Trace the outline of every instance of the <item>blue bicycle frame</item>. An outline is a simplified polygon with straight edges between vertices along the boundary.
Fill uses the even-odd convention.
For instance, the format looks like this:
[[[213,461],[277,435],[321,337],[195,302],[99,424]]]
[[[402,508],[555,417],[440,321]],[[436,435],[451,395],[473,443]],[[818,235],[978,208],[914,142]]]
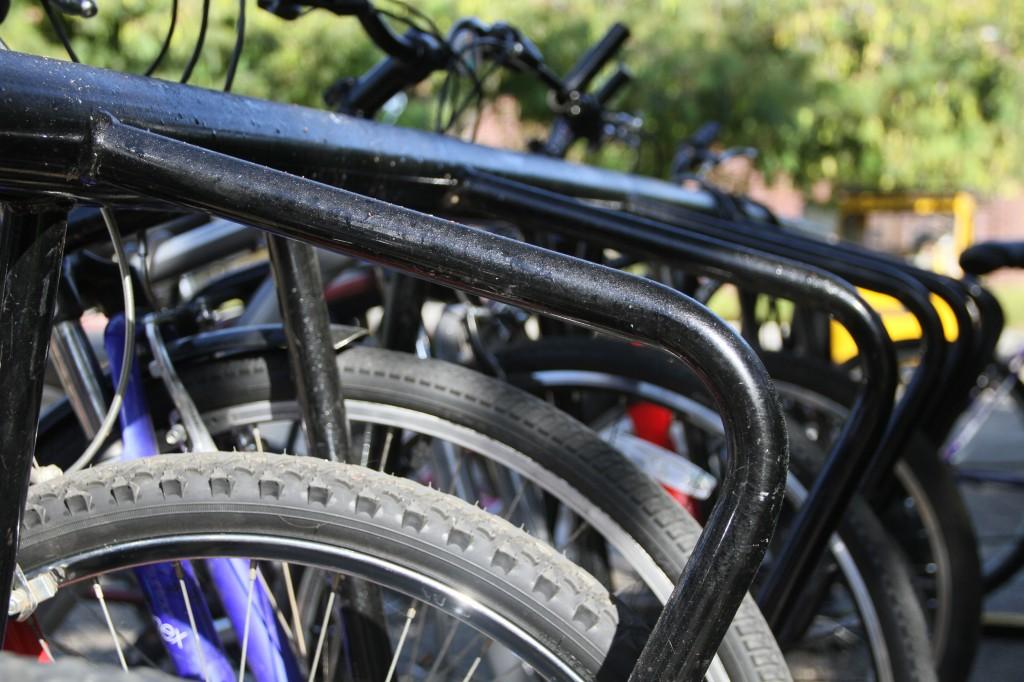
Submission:
[[[229,682],[242,679],[244,670],[235,671],[224,651],[209,607],[203,594],[194,568],[189,561],[179,565],[157,564],[135,568],[134,572],[166,650],[180,676],[214,682]],[[244,559],[206,559],[206,569],[219,596],[219,600],[235,632],[243,638],[246,665],[258,682],[298,681],[302,678],[297,661],[279,624],[263,583],[257,580],[255,571]],[[133,362],[120,416],[122,435],[122,459],[132,459],[160,454],[156,435],[136,357]],[[124,347],[125,319],[122,313],[110,318],[104,334],[104,346],[111,363],[111,377],[119,376]]]

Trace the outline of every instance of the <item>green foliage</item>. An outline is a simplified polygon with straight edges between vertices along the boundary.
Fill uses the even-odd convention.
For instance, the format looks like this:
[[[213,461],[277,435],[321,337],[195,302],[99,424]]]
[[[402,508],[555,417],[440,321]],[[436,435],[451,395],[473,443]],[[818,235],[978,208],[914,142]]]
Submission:
[[[823,178],[841,187],[941,190],[966,188],[988,193],[1019,190],[1024,174],[1024,0],[876,0],[778,0],[769,3],[752,0],[653,0],[641,3],[622,0],[530,0],[515,3],[429,0],[414,3],[444,30],[459,16],[474,15],[486,21],[504,20],[520,27],[540,46],[555,71],[562,72],[617,19],[634,31],[624,61],[638,78],[616,106],[644,115],[649,139],[639,166],[643,172],[662,175],[677,143],[709,118],[723,122],[723,143],[758,146],[763,169],[770,175],[784,171],[804,186]],[[380,57],[353,19],[335,17],[321,10],[288,23],[259,10],[250,1],[245,53],[234,90],[243,94],[320,107],[322,91],[339,76],[360,73]],[[99,0],[101,13],[95,19],[67,21],[76,48],[85,62],[124,71],[143,72],[160,49],[167,24],[170,0]],[[220,88],[233,43],[237,1],[214,0],[207,45],[191,82]],[[0,33],[14,49],[62,58],[63,53],[37,1],[18,0]],[[199,20],[201,0],[180,0],[179,28],[159,77],[177,79],[191,52]],[[489,89],[515,93],[529,122],[544,123],[551,117],[537,82],[521,75],[502,74],[491,79]],[[431,97],[442,79],[421,86],[399,123],[429,128],[434,123]],[[625,168],[632,163],[631,155],[610,149],[600,161]],[[390,0],[380,0],[381,6],[402,13]]]

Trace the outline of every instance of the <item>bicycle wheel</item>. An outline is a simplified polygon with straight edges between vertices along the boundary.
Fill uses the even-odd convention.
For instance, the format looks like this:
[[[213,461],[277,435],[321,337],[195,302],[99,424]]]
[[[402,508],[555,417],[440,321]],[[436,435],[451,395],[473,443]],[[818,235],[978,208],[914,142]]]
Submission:
[[[966,679],[972,666],[979,639],[983,596],[978,547],[973,525],[950,467],[942,461],[924,436],[915,433],[894,469],[894,486],[876,512],[909,560],[913,578],[928,620],[933,650],[940,679],[950,682]],[[821,445],[827,446],[855,400],[856,385],[835,368],[788,355],[765,353],[765,362],[780,392],[790,404],[791,410]]]
[[[425,450],[429,461],[458,455],[452,472],[442,479],[443,467],[434,467],[426,480],[506,515],[538,536],[553,542],[602,578],[610,589],[628,589],[637,578],[657,602],[664,602],[695,543],[701,528],[664,491],[578,422],[521,390],[456,365],[368,347],[350,347],[337,356],[355,443],[359,444],[363,424],[398,428],[405,451]],[[252,447],[249,428],[258,424],[267,447],[294,449],[299,440],[293,425],[299,416],[286,355],[278,350],[240,357],[185,361],[177,369],[221,447]],[[789,679],[785,662],[757,608],[749,598],[744,601],[708,675],[709,679]],[[37,446],[40,462],[53,461],[79,430],[71,417],[44,420]],[[543,495],[535,498],[519,480],[501,482],[507,470],[534,485]],[[414,451],[403,473],[415,476],[421,471]],[[153,395],[153,415],[166,415],[172,410]],[[597,551],[601,563],[587,562],[587,548]]]
[[[816,578],[825,585],[837,577],[843,588],[803,603],[802,640],[789,633],[782,643],[795,676],[828,679],[868,674],[853,666],[869,663],[877,679],[911,680],[934,675],[921,613],[907,566],[878,521],[861,501],[854,505],[832,542],[832,560],[820,566]],[[640,403],[660,406],[674,413],[680,428],[673,442],[662,445],[686,453],[708,473],[716,473],[715,460],[698,459],[699,453],[714,452],[720,448],[721,423],[688,369],[659,352],[602,338],[547,339],[497,352],[497,359],[511,381],[545,395],[589,423],[595,424],[614,444],[618,438],[627,447],[637,447],[636,439],[624,431],[624,411]],[[797,432],[791,438],[792,467],[807,481],[816,469],[817,446]],[[792,509],[805,496],[798,477],[790,477],[787,497]],[[854,643],[869,654],[866,659],[849,651]],[[845,599],[850,613],[835,615]],[[853,628],[849,621],[853,615],[860,621]],[[917,621],[921,626],[918,632],[912,625]],[[684,500],[693,508],[693,499]]]
[[[285,562],[344,573],[346,580],[363,579],[384,589],[390,614],[389,629],[408,633],[417,612],[436,611],[437,637],[458,621],[475,629],[483,641],[451,671],[462,676],[500,658],[489,655],[489,648],[500,645],[519,661],[514,670],[533,670],[552,678],[593,679],[601,668],[615,632],[619,616],[607,592],[591,576],[546,546],[491,514],[423,486],[362,468],[307,458],[241,453],[213,453],[197,455],[166,455],[129,462],[106,464],[31,488],[17,560],[29,579],[46,573],[56,579],[59,592],[84,582],[108,586],[130,566],[203,557],[241,557],[262,563]],[[403,666],[402,675],[421,676],[422,662],[403,658],[402,634],[395,637],[393,667]],[[130,644],[142,637],[116,628],[115,616],[103,615],[111,637]],[[59,637],[49,639],[61,651]]]
[[[943,448],[943,456],[955,467],[961,491],[996,510],[1007,502],[1016,500],[1020,487],[1012,467],[1024,422],[1024,385],[1019,379],[1020,354],[1007,362],[995,361],[979,376],[971,397],[971,403],[954,426]],[[984,514],[979,525],[979,554],[983,560],[982,571],[985,594],[996,591],[1017,575],[1024,566],[1024,526],[1011,515],[997,514]]]

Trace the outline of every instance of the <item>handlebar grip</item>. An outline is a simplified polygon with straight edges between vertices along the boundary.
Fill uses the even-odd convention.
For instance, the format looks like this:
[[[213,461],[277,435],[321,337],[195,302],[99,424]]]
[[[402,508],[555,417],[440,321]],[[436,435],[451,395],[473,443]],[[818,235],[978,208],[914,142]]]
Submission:
[[[601,41],[587,52],[571,69],[564,82],[565,89],[570,92],[584,90],[592,79],[615,54],[630,35],[629,29],[624,25],[618,22],[612,25]]]
[[[98,8],[94,0],[54,0],[54,6],[63,14],[85,18],[91,18],[97,14]]]
[[[716,140],[721,128],[721,124],[715,121],[709,121],[701,126],[688,141],[692,146],[700,148],[707,148]]]
[[[633,78],[632,74],[624,67],[620,66],[597,90],[594,94],[594,98],[597,103],[604,105],[608,103],[615,95],[620,90],[631,82]]]
[[[1024,242],[1007,242],[991,241],[977,244],[970,247],[961,254],[959,261],[962,269],[967,273],[979,276],[984,275],[1003,268],[1019,268],[1024,267]]]

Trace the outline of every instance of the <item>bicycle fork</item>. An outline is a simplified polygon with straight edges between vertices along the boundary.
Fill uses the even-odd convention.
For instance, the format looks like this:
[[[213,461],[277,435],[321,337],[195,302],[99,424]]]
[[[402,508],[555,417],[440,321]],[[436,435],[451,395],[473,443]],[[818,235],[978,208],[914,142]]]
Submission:
[[[209,607],[201,591],[194,567],[189,562],[145,566],[133,569],[165,648],[180,675],[212,682],[226,682],[243,678],[246,665],[259,682],[301,679],[297,662],[278,623],[268,595],[254,568],[243,559],[206,559],[205,565],[233,628],[243,639],[240,645],[245,655],[237,672],[224,654]],[[122,459],[134,459],[159,454],[159,449],[143,386],[141,371],[135,357],[120,416],[123,442]],[[122,313],[111,318],[104,335],[104,343],[111,365],[111,376],[116,377],[121,369],[125,320]],[[177,382],[176,375],[169,377],[165,351],[155,321],[148,321],[147,330],[152,350],[165,383]],[[213,448],[213,442],[202,426],[204,437],[191,430],[193,449],[207,450]],[[194,414],[194,406],[178,405],[182,417]],[[174,388],[168,387],[176,406],[182,397]]]

